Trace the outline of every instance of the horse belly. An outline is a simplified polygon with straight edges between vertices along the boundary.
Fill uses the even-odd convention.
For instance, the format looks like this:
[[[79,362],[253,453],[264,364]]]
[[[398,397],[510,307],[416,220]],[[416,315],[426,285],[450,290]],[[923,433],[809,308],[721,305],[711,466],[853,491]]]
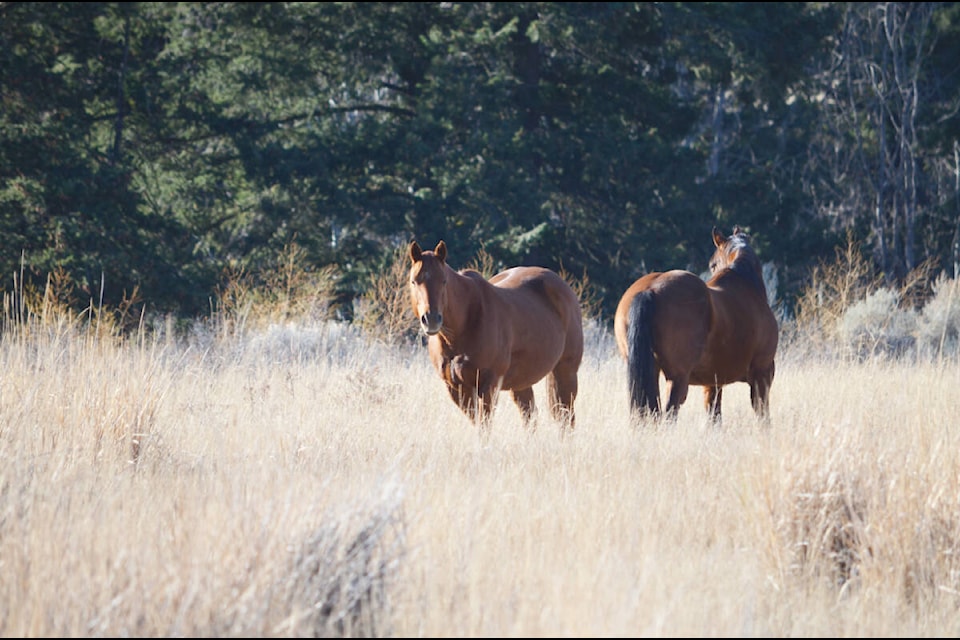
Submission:
[[[745,381],[749,370],[749,360],[732,361],[728,359],[719,359],[715,356],[702,360],[690,375],[690,384],[701,386],[720,386]]]
[[[514,348],[511,352],[510,365],[502,380],[502,389],[522,389],[532,386],[541,380],[553,370],[559,362],[564,353],[565,337],[557,331],[544,330],[541,334],[533,334],[525,332],[517,337]]]

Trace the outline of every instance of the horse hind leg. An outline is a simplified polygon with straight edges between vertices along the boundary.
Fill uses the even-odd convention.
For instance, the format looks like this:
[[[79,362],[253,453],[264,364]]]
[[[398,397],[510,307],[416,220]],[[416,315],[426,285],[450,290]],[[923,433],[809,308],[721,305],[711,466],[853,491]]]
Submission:
[[[511,391],[513,399],[520,411],[524,426],[529,427],[532,423],[533,416],[535,409],[534,390],[529,387],[524,389],[515,389]]]
[[[680,406],[684,403],[687,397],[689,389],[689,377],[685,375],[668,379],[668,398],[665,413],[668,418],[672,420],[677,418]]]
[[[559,366],[547,376],[547,388],[550,411],[553,418],[565,428],[573,428],[575,421],[574,404],[578,391],[578,377],[577,368],[572,368]]]

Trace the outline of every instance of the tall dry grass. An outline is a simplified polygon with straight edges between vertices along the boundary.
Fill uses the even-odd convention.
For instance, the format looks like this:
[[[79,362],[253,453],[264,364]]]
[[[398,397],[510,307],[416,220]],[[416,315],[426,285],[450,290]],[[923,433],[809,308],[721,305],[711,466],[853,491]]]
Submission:
[[[134,303],[112,313],[94,306],[75,314],[59,283],[5,300],[0,354],[0,636],[382,636],[783,636],[947,636],[960,630],[960,406],[956,349],[931,360],[839,357],[819,343],[859,299],[849,269],[826,267],[814,278],[797,324],[816,331],[784,330],[768,428],[755,420],[745,385],[732,385],[724,393],[724,423],[709,423],[695,387],[674,424],[634,423],[628,412],[625,370],[608,329],[588,319],[575,431],[565,436],[546,415],[528,432],[506,396],[498,403],[489,436],[481,436],[449,399],[420,342],[409,338],[411,320],[403,286],[406,258],[400,251],[364,300],[353,326],[329,320],[334,271],[302,272],[295,245],[271,274],[239,274],[227,282],[212,318],[183,335],[166,325],[146,326]],[[590,283],[566,276],[589,303]],[[949,303],[937,322],[953,332]],[[837,264],[859,264],[849,250]]]
[[[745,384],[726,391],[723,426],[708,424],[695,387],[674,425],[630,423],[624,368],[605,330],[590,326],[589,349],[581,371],[576,430],[563,439],[552,420],[542,416],[533,432],[524,431],[516,407],[501,397],[489,438],[482,439],[446,395],[422,347],[377,344],[341,325],[328,322],[311,326],[275,325],[242,335],[201,332],[189,340],[142,336],[106,340],[75,323],[9,329],[0,338],[0,630],[3,636],[746,636],[947,636],[960,630],[960,496],[959,366],[953,361],[919,364],[806,361],[785,356],[772,390],[771,426],[763,429],[752,415]]]

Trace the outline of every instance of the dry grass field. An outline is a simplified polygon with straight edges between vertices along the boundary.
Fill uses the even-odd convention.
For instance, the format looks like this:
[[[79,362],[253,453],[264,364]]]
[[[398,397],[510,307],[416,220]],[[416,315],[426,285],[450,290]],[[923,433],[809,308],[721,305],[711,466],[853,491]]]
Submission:
[[[500,398],[489,436],[483,439],[448,398],[422,347],[377,345],[344,326],[328,323],[311,327],[272,327],[231,340],[214,335],[185,339],[101,337],[60,324],[8,331],[0,339],[0,631],[3,636],[468,636],[691,636],[956,636],[960,629],[960,368],[955,361],[927,364],[821,361],[782,351],[771,397],[773,418],[766,428],[752,416],[746,384],[726,388],[723,425],[707,424],[697,387],[673,424],[630,422],[624,369],[609,333],[593,328],[580,378],[576,431],[564,437],[546,414],[527,432],[510,400]]]

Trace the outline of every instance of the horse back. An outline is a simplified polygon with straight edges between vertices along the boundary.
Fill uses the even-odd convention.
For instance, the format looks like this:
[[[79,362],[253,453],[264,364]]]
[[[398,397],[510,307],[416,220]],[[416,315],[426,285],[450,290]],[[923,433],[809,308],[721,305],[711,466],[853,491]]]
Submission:
[[[578,297],[569,284],[553,271],[540,267],[514,267],[494,275],[488,282],[504,293],[501,297],[506,303],[521,308],[525,314],[531,308],[544,305],[556,316],[563,319],[565,325],[580,325],[583,319]]]

